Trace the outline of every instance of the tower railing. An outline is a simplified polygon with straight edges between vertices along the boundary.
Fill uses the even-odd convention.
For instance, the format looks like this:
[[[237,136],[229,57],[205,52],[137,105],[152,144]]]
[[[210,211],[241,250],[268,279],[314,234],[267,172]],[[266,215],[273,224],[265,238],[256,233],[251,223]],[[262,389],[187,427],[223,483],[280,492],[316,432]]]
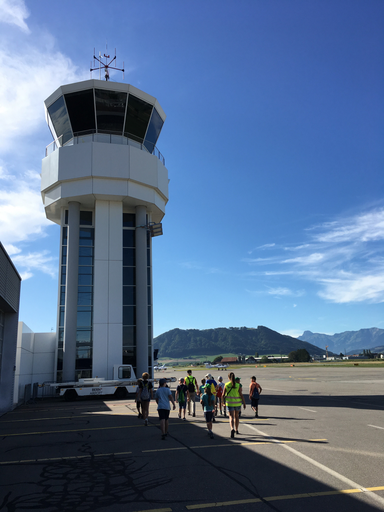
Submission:
[[[132,138],[121,135],[121,133],[106,132],[91,130],[80,132],[75,132],[73,137],[63,144],[62,143],[62,135],[56,139],[46,147],[45,156],[49,155],[57,149],[61,147],[93,142],[97,142],[122,145],[130,145],[151,154],[155,155],[163,164],[165,167],[165,158],[155,145],[154,146],[152,152],[142,143]]]

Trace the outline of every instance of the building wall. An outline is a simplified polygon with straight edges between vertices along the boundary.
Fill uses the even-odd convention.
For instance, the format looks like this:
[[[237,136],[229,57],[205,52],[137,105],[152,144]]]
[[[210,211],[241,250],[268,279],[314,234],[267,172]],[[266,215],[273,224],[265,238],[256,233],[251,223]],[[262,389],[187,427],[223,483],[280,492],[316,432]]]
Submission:
[[[17,329],[19,308],[20,290],[21,279],[4,248],[0,242],[0,313],[1,317],[0,348],[0,415],[12,409],[13,405],[13,396],[15,367],[16,361]]]
[[[24,322],[19,322],[18,326],[16,359],[15,382],[13,396],[13,401],[14,405],[19,404],[24,398],[24,389],[27,384],[41,383],[54,380],[55,359],[56,347],[56,333],[52,332],[48,333],[34,333]]]

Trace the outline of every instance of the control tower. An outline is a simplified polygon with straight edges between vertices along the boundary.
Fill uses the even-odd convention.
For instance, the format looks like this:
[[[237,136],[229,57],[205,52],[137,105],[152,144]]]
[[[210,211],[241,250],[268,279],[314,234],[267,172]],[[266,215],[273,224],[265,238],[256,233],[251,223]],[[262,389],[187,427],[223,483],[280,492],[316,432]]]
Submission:
[[[156,146],[166,115],[155,98],[129,84],[90,79],[86,81],[60,86],[45,102],[46,118],[54,140],[46,149],[46,155],[42,162],[41,192],[47,218],[61,226],[57,335],[57,381],[68,381],[91,377],[112,378],[113,364],[132,364],[138,376],[146,370],[152,375],[153,359],[152,255],[152,237],[163,233],[161,223],[168,198],[168,174],[163,157]]]

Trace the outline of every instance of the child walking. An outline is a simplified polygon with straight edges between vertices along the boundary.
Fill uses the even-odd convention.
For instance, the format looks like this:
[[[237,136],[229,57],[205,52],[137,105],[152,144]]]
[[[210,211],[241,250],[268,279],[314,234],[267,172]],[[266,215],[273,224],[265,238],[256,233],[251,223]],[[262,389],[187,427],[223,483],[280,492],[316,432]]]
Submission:
[[[179,412],[178,417],[183,419],[185,422],[186,418],[186,408],[188,397],[188,388],[185,384],[184,378],[180,378],[179,381],[179,385],[177,386],[175,398],[179,405]],[[182,416],[183,413],[183,418]]]
[[[251,406],[253,410],[255,413],[255,417],[258,417],[258,408],[259,398],[262,391],[262,389],[260,385],[256,382],[256,378],[257,377],[253,376],[251,378],[251,382],[249,388],[249,398],[251,402]]]
[[[206,384],[204,389],[204,393],[202,396],[200,403],[202,404],[208,430],[208,434],[212,440],[214,438],[212,430],[212,424],[215,405],[215,397],[212,392],[211,388],[211,384]]]

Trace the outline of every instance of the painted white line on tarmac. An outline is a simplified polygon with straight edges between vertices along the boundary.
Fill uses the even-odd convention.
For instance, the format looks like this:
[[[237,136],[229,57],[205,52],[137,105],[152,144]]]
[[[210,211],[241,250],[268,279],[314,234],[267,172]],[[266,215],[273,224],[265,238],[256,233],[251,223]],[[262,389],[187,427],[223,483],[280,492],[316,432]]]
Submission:
[[[300,409],[311,412],[317,413],[317,411],[306,408],[300,407],[298,408]]]
[[[282,444],[282,442],[272,437],[256,428],[252,425],[243,422],[244,425],[258,433],[258,434],[268,438],[271,441],[279,445],[283,448],[289,451],[299,457],[305,460],[316,467],[347,484],[353,488],[358,488],[373,500],[381,504],[381,506],[384,506],[384,498],[378,495],[339,473],[296,450],[290,446],[286,444]]]
[[[379,429],[384,430],[384,427],[383,427],[372,425],[369,424],[368,426],[370,427]]]

